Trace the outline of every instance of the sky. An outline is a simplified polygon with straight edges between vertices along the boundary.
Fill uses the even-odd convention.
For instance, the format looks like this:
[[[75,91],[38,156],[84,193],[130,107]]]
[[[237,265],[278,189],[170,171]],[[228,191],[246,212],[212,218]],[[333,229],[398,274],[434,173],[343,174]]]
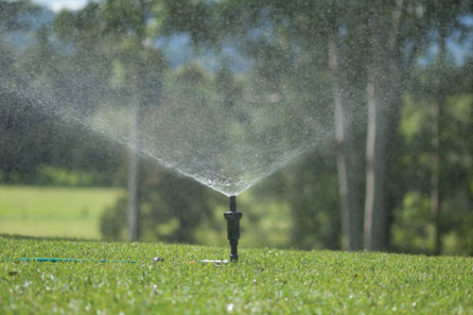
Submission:
[[[56,12],[60,11],[62,9],[78,10],[85,6],[87,4],[88,0],[32,0],[32,2],[46,7]]]

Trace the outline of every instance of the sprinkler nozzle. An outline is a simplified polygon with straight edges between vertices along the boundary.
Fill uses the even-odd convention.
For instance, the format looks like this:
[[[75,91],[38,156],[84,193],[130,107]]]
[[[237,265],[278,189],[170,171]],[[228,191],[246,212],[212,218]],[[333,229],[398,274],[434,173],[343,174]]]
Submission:
[[[227,234],[228,238],[231,248],[230,261],[238,261],[238,255],[237,251],[238,241],[240,237],[239,225],[239,221],[240,221],[242,217],[242,213],[236,210],[236,196],[230,196],[230,211],[225,212],[224,216],[227,222]]]

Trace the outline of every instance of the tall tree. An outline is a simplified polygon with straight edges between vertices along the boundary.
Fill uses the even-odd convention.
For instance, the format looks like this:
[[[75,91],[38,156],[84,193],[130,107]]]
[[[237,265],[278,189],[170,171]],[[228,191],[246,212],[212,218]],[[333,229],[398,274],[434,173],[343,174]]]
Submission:
[[[144,66],[146,55],[145,50],[146,30],[148,19],[147,15],[150,10],[150,3],[143,0],[132,2],[121,0],[107,2],[104,9],[107,24],[105,29],[109,30],[119,36],[118,40],[123,41],[130,41],[131,46],[123,45],[125,51],[119,52],[120,59],[129,73],[126,84],[129,85],[128,99],[131,115],[131,119],[129,139],[130,147],[129,155],[128,174],[128,240],[133,241],[138,240],[140,236],[139,227],[139,216],[140,211],[139,207],[140,157],[140,153],[142,149],[141,137],[142,137],[140,129],[145,115],[145,105],[143,101],[142,95],[145,89],[145,72],[148,71]]]
[[[357,117],[357,112],[362,112],[363,102],[356,94],[363,76],[363,68],[365,61],[363,57],[362,40],[358,36],[364,33],[359,26],[366,17],[362,14],[352,14],[352,10],[356,9],[355,5],[343,2],[333,2],[328,21],[329,27],[328,35],[329,63],[332,79],[332,90],[334,106],[334,116],[338,182],[342,213],[342,219],[343,233],[345,237],[344,248],[351,250],[361,250],[363,245],[363,217],[358,176],[362,168],[360,156],[356,146],[357,139],[362,133],[355,128]],[[356,65],[349,61],[357,59]],[[350,77],[355,73],[355,78]],[[354,40],[358,43],[353,45]],[[349,34],[346,30],[350,30]]]
[[[441,217],[444,192],[442,181],[445,176],[444,145],[442,138],[445,117],[445,108],[447,104],[447,96],[451,87],[449,83],[446,79],[448,75],[447,40],[454,31],[467,32],[458,21],[459,16],[468,12],[468,6],[467,2],[461,0],[459,1],[432,1],[427,13],[433,26],[433,31],[437,34],[438,52],[438,57],[435,65],[438,78],[434,82],[437,86],[434,92],[435,98],[432,104],[433,119],[432,130],[432,155],[431,178],[431,212],[435,228],[434,245],[434,254],[437,255],[441,253],[442,247],[441,241],[442,231]]]
[[[369,250],[385,250],[389,248],[391,212],[388,202],[388,181],[390,153],[394,150],[393,143],[398,121],[401,102],[401,74],[399,33],[404,4],[403,0],[396,0],[393,7],[388,9],[381,4],[375,4],[370,9],[371,16],[368,26],[371,40],[370,59],[367,70],[367,85],[366,89],[368,109],[367,143],[366,150],[366,185],[364,231],[364,247]]]

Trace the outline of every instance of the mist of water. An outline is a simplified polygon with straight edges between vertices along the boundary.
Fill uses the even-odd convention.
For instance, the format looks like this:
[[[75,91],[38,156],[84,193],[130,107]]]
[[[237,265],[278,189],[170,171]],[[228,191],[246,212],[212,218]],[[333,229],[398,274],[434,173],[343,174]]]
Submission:
[[[264,71],[257,71],[259,60],[248,57],[246,70],[225,69],[226,62],[217,63],[223,58],[202,54],[175,67],[170,67],[169,63],[148,61],[145,57],[145,66],[133,72],[125,69],[134,67],[134,60],[142,60],[144,50],[159,54],[160,47],[143,47],[130,51],[127,61],[103,61],[95,54],[87,52],[74,52],[69,46],[55,43],[56,58],[47,55],[39,57],[27,49],[12,52],[24,58],[31,54],[32,64],[14,66],[7,80],[0,81],[0,90],[17,94],[43,111],[68,122],[84,126],[131,149],[165,167],[174,170],[226,195],[238,195],[263,178],[273,173],[301,154],[324,144],[333,134],[332,108],[328,89],[323,74],[314,76],[313,69],[301,67],[294,62],[285,73],[280,69],[279,60],[267,60]],[[210,69],[200,62],[208,58],[216,58],[217,67]],[[305,80],[310,75],[311,81]]]

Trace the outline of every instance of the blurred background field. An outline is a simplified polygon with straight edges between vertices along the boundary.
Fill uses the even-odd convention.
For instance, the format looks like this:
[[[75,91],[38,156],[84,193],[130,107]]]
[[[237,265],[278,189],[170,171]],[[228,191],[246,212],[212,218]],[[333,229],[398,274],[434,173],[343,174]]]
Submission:
[[[0,234],[10,234],[41,237],[56,237],[90,239],[102,239],[100,226],[103,214],[108,209],[112,209],[115,205],[125,194],[125,190],[120,188],[88,187],[72,187],[0,185]],[[289,211],[288,207],[276,202],[259,201],[256,197],[249,193],[245,193],[239,199],[240,209],[246,209],[243,223],[241,244],[246,247],[259,247],[267,245],[280,248],[287,247],[291,229]],[[196,243],[211,245],[227,245],[225,223],[223,216],[226,206],[215,205],[211,212],[211,218],[196,228],[193,234],[193,238]],[[171,232],[177,228],[179,224],[175,219],[165,224],[157,224],[161,233],[165,234]],[[148,235],[147,240],[154,240],[153,235]]]
[[[51,236],[96,239],[100,239],[100,218],[105,208],[113,206],[119,197],[124,193],[122,189],[114,188],[43,187],[21,186],[2,186],[0,188],[0,233],[7,234],[15,234],[31,236]]]

